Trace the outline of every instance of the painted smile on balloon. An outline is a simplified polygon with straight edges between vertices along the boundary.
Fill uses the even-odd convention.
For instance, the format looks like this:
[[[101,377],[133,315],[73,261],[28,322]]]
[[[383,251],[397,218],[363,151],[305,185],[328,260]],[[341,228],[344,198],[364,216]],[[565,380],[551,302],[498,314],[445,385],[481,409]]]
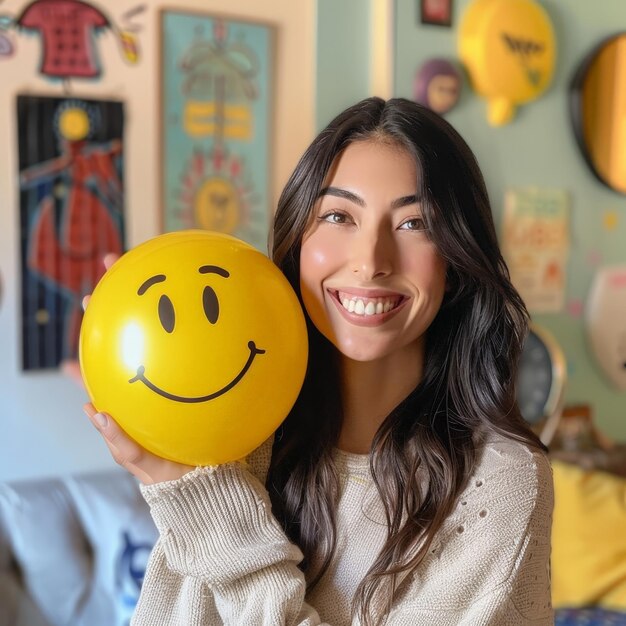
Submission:
[[[248,358],[244,366],[236,377],[229,383],[221,389],[213,393],[204,396],[194,397],[188,397],[172,394],[159,388],[144,376],[145,368],[143,365],[138,367],[136,376],[130,379],[128,383],[133,383],[139,381],[143,383],[150,389],[161,396],[174,401],[188,403],[199,403],[209,401],[218,397],[227,392],[240,382],[251,366],[256,356],[260,354],[265,354],[265,350],[257,348],[254,341],[249,341],[248,346],[250,353]]]

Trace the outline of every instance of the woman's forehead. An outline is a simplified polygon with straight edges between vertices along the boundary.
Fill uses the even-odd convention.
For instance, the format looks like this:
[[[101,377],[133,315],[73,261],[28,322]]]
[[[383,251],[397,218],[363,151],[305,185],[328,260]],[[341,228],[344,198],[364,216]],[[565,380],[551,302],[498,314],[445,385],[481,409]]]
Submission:
[[[384,182],[386,178],[392,178],[396,183],[403,179],[405,184],[417,185],[418,169],[414,156],[403,146],[396,141],[375,139],[365,139],[349,143],[335,158],[322,184],[322,189],[332,184],[341,184],[345,182],[350,184],[374,182]]]

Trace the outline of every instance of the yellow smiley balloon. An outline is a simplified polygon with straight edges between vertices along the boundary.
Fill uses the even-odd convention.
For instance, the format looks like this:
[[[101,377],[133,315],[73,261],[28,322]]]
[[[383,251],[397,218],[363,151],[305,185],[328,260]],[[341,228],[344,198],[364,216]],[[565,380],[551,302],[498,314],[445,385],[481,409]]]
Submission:
[[[281,271],[261,252],[232,236],[205,231],[182,231],[158,236],[129,251],[110,268],[94,291],[82,322],[79,353],[81,371],[90,397],[96,409],[111,414],[128,435],[150,451],[162,457],[192,465],[212,465],[243,458],[268,438],[285,418],[298,396],[305,374],[308,351],[305,320],[297,297]]]

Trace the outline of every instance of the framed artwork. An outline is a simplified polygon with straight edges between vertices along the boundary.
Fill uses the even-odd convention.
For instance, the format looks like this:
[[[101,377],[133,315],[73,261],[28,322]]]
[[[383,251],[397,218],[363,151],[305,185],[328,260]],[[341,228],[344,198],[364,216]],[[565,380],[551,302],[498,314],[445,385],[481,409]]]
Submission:
[[[22,366],[24,370],[56,369],[62,361],[76,359],[80,326],[82,319],[82,298],[91,292],[104,272],[103,257],[108,253],[122,253],[124,240],[123,137],[124,114],[122,102],[23,95],[17,97],[20,205],[21,263]]]
[[[452,0],[419,0],[420,10],[420,15],[421,23],[450,27],[452,23]]]
[[[198,228],[231,234],[266,252],[272,210],[270,189],[272,154],[271,138],[274,31],[270,24],[244,21],[211,14],[165,9],[160,13],[161,35],[160,56],[161,78],[161,168],[162,228],[164,232],[190,228]]]
[[[41,38],[39,73],[55,82],[62,81],[67,93],[71,79],[99,80],[102,73],[102,64],[98,48],[102,31],[109,31],[117,41],[123,59],[130,64],[137,64],[140,54],[136,33],[141,29],[141,24],[132,22],[134,18],[145,11],[145,5],[139,5],[126,10],[117,24],[108,14],[108,7],[100,7],[84,0],[33,0],[14,18],[8,15],[0,15],[0,55],[14,52],[13,42],[2,32],[11,27],[20,33],[24,32]]]
[[[530,313],[559,313],[564,309],[566,298],[568,259],[570,244],[570,201],[567,191],[555,189],[530,188],[507,189],[504,199],[504,210],[501,229],[502,251],[509,268],[512,282],[522,297]]]

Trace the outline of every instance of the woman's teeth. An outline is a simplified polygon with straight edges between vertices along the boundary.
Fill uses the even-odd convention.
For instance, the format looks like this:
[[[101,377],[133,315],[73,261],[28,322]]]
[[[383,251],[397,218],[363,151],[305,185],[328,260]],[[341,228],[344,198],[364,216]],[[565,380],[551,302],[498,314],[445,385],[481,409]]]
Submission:
[[[343,297],[340,301],[344,308],[351,313],[368,316],[377,315],[388,312],[396,306],[398,299],[396,298],[387,298],[363,299],[354,297],[352,298]]]

